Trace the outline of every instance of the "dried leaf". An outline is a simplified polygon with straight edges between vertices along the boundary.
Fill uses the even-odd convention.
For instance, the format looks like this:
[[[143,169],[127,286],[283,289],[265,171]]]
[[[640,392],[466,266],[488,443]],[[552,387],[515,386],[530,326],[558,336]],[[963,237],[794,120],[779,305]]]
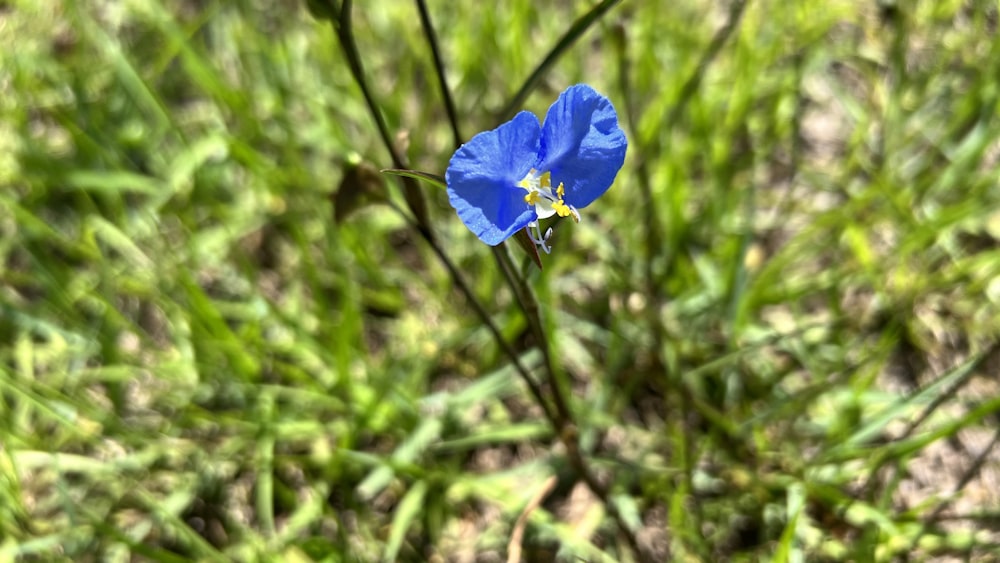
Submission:
[[[369,163],[363,161],[356,164],[345,164],[345,173],[338,188],[332,197],[334,206],[334,219],[336,223],[341,223],[351,214],[368,205],[385,201],[385,188],[383,177],[375,167]]]

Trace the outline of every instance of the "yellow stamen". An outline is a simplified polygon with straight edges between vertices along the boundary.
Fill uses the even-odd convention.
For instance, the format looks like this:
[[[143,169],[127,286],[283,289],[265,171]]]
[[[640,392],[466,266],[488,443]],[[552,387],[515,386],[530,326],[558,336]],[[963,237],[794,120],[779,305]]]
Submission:
[[[566,217],[572,214],[572,212],[568,205],[565,204],[561,199],[553,204],[553,208],[556,212],[558,216],[562,217]]]
[[[524,201],[530,205],[534,205],[538,202],[539,198],[539,192],[535,191],[533,191],[524,196]]]
[[[565,192],[564,185],[561,181],[557,188],[556,192],[559,199],[561,200],[564,198]]]

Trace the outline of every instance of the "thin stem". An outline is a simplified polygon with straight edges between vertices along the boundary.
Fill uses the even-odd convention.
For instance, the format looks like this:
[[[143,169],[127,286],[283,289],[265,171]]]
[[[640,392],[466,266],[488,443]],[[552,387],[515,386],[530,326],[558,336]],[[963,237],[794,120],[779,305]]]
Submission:
[[[530,330],[537,341],[543,356],[543,362],[552,392],[557,414],[562,421],[560,428],[566,424],[571,424],[573,419],[563,394],[562,390],[555,377],[555,369],[547,336],[542,325],[540,311],[533,291],[527,283],[526,279],[517,275],[515,266],[509,254],[504,246],[496,246],[494,250],[494,255],[508,283],[529,323]]]
[[[450,125],[452,130],[455,149],[461,146],[463,139],[459,128],[456,109],[448,87],[445,70],[437,40],[436,33],[433,26],[424,0],[416,0],[423,30],[431,50],[439,85]]]
[[[548,340],[542,323],[537,301],[532,290],[524,278],[517,275],[516,270],[506,249],[502,245],[494,248],[494,254],[509,285],[523,311],[544,358],[546,372],[559,418],[564,423],[559,425],[561,431],[565,425],[574,425],[572,415],[555,371],[551,356]],[[604,0],[576,20],[532,73],[500,113],[502,123],[512,117],[541,79],[555,63],[583,34],[587,30],[621,0]]]
[[[382,140],[391,157],[394,167],[400,169],[409,168],[404,155],[398,149],[391,136],[387,125],[371,92],[366,79],[360,55],[354,38],[351,14],[353,0],[344,0],[337,19],[333,21],[336,33],[354,79],[362,93],[370,113],[375,122]],[[404,196],[411,211],[415,216],[419,229],[423,235],[433,237],[429,224],[427,206],[419,186],[414,179],[402,177],[401,181],[404,187]]]
[[[539,385],[533,380],[513,349],[503,336],[485,308],[477,298],[461,273],[445,252],[438,241],[432,237],[424,236],[425,240],[431,247],[444,265],[455,282],[471,304],[482,321],[487,327],[505,355],[509,358],[528,387],[533,397],[543,412],[550,424],[555,428],[560,427],[557,415],[551,411]]]
[[[407,202],[413,216],[412,218],[397,206],[391,205],[421,236],[430,246],[447,270],[459,289],[463,293],[504,353],[512,363],[554,429],[560,427],[557,416],[548,405],[540,386],[530,375],[511,346],[503,337],[498,328],[457,267],[437,240],[426,219],[426,208],[419,186],[414,178],[402,176],[401,180],[406,188]],[[334,21],[334,26],[354,79],[362,93],[370,113],[375,121],[384,144],[392,157],[394,166],[400,169],[408,168],[404,158],[396,149],[377,104],[366,82],[360,57],[355,44],[350,20],[351,0],[344,0],[338,19]],[[412,200],[408,195],[414,191],[419,197]]]
[[[626,538],[630,547],[640,560],[646,560],[634,535],[609,497],[609,490],[598,481],[580,452],[579,435],[561,385],[556,377],[548,343],[535,297],[525,280],[518,276],[505,246],[500,244],[494,251],[505,277],[527,318],[544,358],[545,369],[555,406],[554,412],[546,400],[539,385],[533,380],[513,349],[503,337],[496,325],[463,276],[436,239],[430,227],[425,202],[415,179],[403,175],[404,193],[409,207],[414,216],[412,225],[433,250],[503,351],[513,364],[546,417],[566,447],[570,463],[593,493],[598,496]],[[395,167],[399,169],[408,168],[405,158],[396,148],[383,117],[365,79],[363,67],[354,39],[350,16],[352,0],[344,0],[338,18],[333,23],[353,76],[361,91]],[[530,77],[508,106],[504,113],[520,106],[541,77],[568,47],[594,22],[620,0],[605,0],[575,23]],[[461,137],[432,26],[423,1],[417,0],[423,26],[432,50],[456,145],[461,145]],[[407,221],[411,220],[402,209],[394,207]]]
[[[622,0],[604,0],[588,12],[576,20],[534,71],[530,75],[519,90],[499,113],[499,122],[505,122],[512,118],[519,109],[541,79],[562,55],[567,50],[580,38],[587,29]]]
[[[567,456],[572,467],[591,491],[603,503],[633,552],[641,562],[649,558],[640,548],[637,539],[612,501],[608,487],[598,480],[581,452],[579,432],[552,361],[549,343],[542,322],[537,300],[531,288],[523,277],[517,276],[515,267],[505,247],[498,246],[493,249],[495,257],[528,321],[532,332],[543,355],[546,374],[556,411],[553,422],[567,451]]]
[[[494,254],[508,283],[527,319],[531,330],[543,355],[546,374],[556,411],[557,427],[560,439],[566,447],[568,459],[576,472],[592,492],[601,500],[637,558],[641,561],[649,560],[648,555],[640,549],[637,539],[611,500],[608,488],[597,479],[584,458],[580,448],[579,433],[563,388],[557,375],[552,359],[549,343],[542,322],[537,300],[531,288],[523,277],[519,277],[508,253],[504,247],[499,246],[494,249]],[[590,26],[596,22],[621,0],[604,0],[575,22],[529,77],[500,113],[500,122],[509,120],[523,104],[525,100],[548,70]]]
[[[665,121],[665,130],[670,131],[678,122],[683,112],[687,109],[687,105],[695,95],[709,67],[714,61],[727,41],[736,30],[744,12],[749,0],[735,0],[730,7],[727,20],[723,27],[718,30],[704,52],[695,69],[682,86],[678,99]]]
[[[644,261],[645,291],[647,298],[654,301],[659,291],[654,271],[654,263],[657,253],[661,248],[659,241],[664,240],[654,199],[647,155],[659,153],[643,150],[638,124],[638,112],[635,103],[629,70],[631,66],[628,50],[628,40],[624,26],[617,26],[615,35],[618,45],[618,86],[622,97],[626,124],[633,141],[639,145],[636,169],[637,180],[644,202],[643,206],[646,241],[646,256]],[[657,307],[647,307],[654,343],[654,350],[661,350],[664,337],[663,324],[657,321],[656,317],[659,313]]]

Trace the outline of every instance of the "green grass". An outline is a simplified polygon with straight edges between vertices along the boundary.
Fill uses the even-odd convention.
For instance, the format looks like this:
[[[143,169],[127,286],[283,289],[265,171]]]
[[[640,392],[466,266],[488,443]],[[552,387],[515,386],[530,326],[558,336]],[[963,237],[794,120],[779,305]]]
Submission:
[[[561,224],[540,272],[514,247],[512,256],[540,304],[542,328],[577,429],[583,463],[609,491],[603,498],[588,488],[564,441],[439,257],[410,224],[399,177],[347,173],[358,162],[393,168],[330,22],[311,18],[304,2],[76,1],[0,1],[0,560],[209,561],[504,560],[519,517],[534,499],[521,542],[525,560],[882,560],[946,557],[991,560],[997,556],[997,354],[1000,331],[1000,59],[996,2],[749,2],[742,14],[725,3],[622,1],[596,20],[543,73],[521,108],[541,114],[566,86],[585,81],[613,100],[630,141],[626,164],[608,195],[586,209],[580,225]],[[485,10],[472,3],[431,2],[430,8],[464,138],[494,126],[510,100],[592,2],[513,1]],[[354,32],[367,78],[392,135],[400,133],[412,168],[442,175],[455,147],[415,3],[372,0],[353,6]],[[436,238],[536,382],[548,382],[539,341],[490,251],[460,224],[440,188],[420,182]],[[368,190],[347,218],[349,192]]]

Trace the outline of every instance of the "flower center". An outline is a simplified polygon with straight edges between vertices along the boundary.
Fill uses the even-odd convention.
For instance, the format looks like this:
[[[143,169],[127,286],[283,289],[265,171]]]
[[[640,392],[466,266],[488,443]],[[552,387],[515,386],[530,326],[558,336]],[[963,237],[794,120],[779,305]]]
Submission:
[[[572,216],[576,222],[580,221],[579,212],[572,206],[566,204],[564,200],[565,192],[564,185],[561,181],[553,191],[551,180],[551,172],[545,172],[540,174],[533,167],[528,173],[517,185],[529,192],[524,197],[524,201],[530,205],[535,206],[538,217],[542,219],[555,215],[562,217]]]

